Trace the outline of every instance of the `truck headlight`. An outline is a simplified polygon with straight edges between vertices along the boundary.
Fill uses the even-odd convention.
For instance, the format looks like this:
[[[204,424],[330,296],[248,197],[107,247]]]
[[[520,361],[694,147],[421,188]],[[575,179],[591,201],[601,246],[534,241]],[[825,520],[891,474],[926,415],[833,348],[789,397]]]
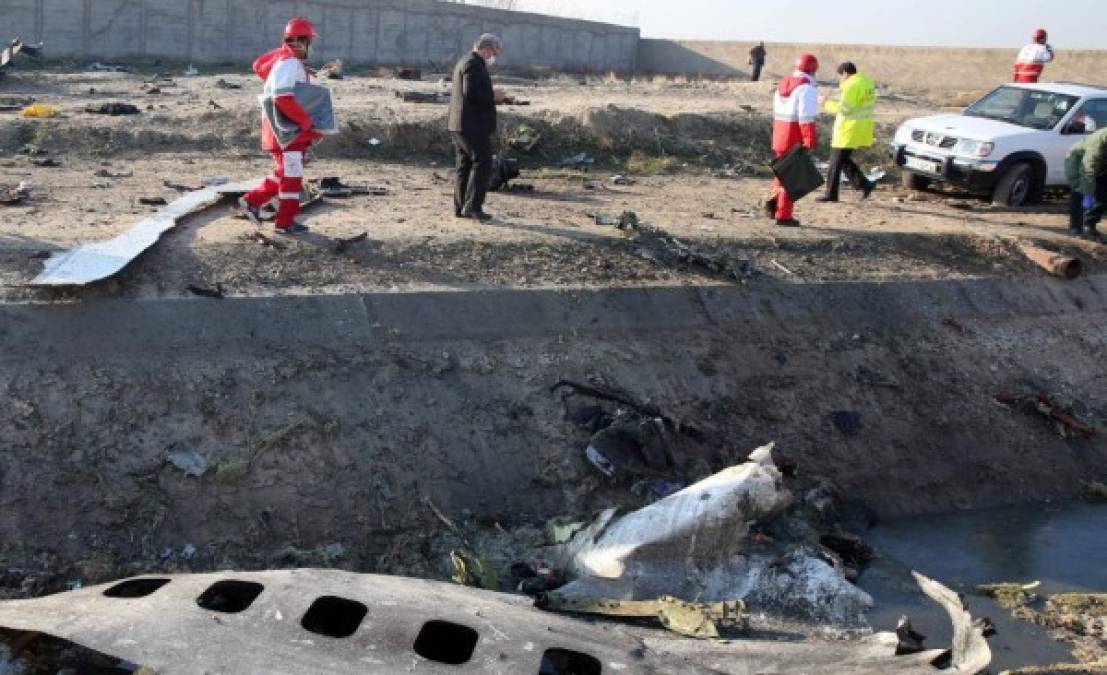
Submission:
[[[987,157],[994,151],[995,143],[987,142],[983,142],[967,139],[959,139],[954,148],[954,153],[962,156]]]

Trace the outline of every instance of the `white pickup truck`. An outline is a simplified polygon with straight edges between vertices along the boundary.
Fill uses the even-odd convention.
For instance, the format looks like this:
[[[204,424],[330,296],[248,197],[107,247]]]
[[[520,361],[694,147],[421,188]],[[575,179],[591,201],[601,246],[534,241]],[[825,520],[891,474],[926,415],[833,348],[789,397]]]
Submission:
[[[1039,201],[1046,188],[1067,186],[1064,164],[1067,151],[1091,130],[1107,127],[1107,88],[1069,83],[1007,84],[994,90],[959,114],[946,114],[908,120],[897,131],[890,149],[896,164],[902,168],[904,186],[921,191],[936,181],[990,195],[995,203],[1018,207]]]

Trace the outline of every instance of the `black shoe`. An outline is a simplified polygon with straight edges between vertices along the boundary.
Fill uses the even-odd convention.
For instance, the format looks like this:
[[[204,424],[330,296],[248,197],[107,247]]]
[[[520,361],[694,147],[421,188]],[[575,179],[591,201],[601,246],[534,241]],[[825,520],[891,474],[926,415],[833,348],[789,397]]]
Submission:
[[[473,211],[463,210],[460,217],[465,218],[474,219],[484,223],[492,220],[493,216],[483,211]]]
[[[836,203],[840,200],[836,197],[832,197],[827,195],[823,195],[816,198],[815,201],[819,203]]]
[[[876,188],[876,182],[867,182],[862,189],[862,200],[866,200],[870,198],[871,195]]]
[[[787,219],[777,219],[776,224],[781,227],[800,227],[800,222],[792,217]]]

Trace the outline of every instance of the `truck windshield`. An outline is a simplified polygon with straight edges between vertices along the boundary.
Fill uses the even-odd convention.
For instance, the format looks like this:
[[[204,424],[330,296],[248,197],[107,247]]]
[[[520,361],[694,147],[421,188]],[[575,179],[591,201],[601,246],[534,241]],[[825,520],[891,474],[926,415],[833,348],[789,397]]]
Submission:
[[[1080,97],[1052,92],[1007,86],[1003,86],[995,90],[965,110],[966,115],[1003,121],[1021,126],[1042,130],[1052,129],[1059,123],[1078,101]]]

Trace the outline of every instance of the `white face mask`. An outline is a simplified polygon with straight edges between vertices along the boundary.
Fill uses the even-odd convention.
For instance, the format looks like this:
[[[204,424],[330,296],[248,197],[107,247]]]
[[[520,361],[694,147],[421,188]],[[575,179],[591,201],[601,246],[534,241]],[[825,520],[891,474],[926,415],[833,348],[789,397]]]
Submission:
[[[489,67],[493,66],[495,65],[497,61],[497,57],[494,55],[488,58],[486,62]]]

